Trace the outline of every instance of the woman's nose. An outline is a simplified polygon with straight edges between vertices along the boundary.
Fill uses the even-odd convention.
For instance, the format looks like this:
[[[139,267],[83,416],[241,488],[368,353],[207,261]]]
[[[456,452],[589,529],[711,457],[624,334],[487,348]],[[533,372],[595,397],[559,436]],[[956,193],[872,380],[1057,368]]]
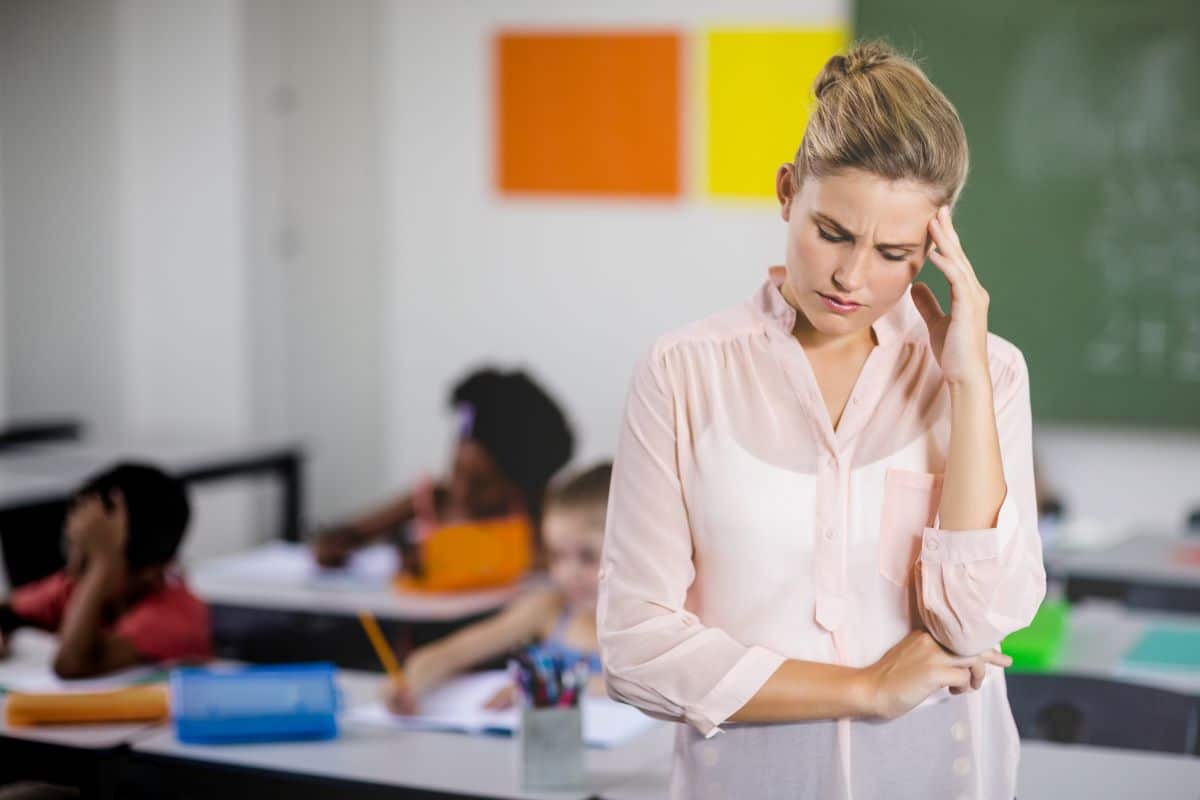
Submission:
[[[869,253],[866,249],[854,248],[845,260],[840,263],[833,275],[833,280],[840,290],[850,293],[857,291],[863,286],[866,267]]]

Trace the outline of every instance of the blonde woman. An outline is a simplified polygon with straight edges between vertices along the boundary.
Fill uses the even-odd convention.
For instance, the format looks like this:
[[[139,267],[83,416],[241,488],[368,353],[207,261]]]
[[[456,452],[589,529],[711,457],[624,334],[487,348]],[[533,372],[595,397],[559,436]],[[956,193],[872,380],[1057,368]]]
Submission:
[[[815,83],[816,104],[794,161],[777,170],[777,193],[787,230],[785,266],[775,267],[748,301],[659,338],[635,369],[619,438],[600,579],[598,630],[609,694],[656,716],[678,721],[671,796],[681,798],[1012,798],[1020,747],[1005,692],[999,640],[1029,623],[1046,591],[1033,479],[1028,375],[1021,351],[987,330],[988,297],[953,227],[951,213],[968,175],[965,132],[953,106],[912,62],[879,43],[865,43],[829,60]],[[945,311],[926,285],[913,282],[927,258],[948,279],[953,301]]]

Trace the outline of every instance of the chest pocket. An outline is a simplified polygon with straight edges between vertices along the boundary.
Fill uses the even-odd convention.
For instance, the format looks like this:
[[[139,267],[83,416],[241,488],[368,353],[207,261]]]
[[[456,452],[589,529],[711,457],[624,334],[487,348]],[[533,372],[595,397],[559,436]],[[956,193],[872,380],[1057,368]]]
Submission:
[[[942,490],[943,474],[917,472],[899,469],[889,469],[886,474],[879,532],[879,571],[884,578],[902,587],[910,583],[913,566],[919,554],[924,527],[932,526],[936,517]]]

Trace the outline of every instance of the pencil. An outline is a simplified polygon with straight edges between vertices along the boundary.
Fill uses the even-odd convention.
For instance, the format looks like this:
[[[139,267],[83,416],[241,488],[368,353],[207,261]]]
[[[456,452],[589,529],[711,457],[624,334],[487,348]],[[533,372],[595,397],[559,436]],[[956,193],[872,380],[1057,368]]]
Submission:
[[[382,665],[388,673],[390,678],[395,685],[402,686],[405,682],[404,673],[373,615],[369,611],[363,610],[357,615]]]

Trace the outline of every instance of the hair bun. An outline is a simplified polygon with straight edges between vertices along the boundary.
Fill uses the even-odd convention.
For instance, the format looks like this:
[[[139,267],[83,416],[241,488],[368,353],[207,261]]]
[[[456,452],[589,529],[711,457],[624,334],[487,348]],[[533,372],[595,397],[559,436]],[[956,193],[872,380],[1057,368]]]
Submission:
[[[855,75],[864,74],[874,68],[891,60],[896,54],[890,46],[880,41],[865,41],[854,44],[846,54],[835,55],[830,58],[814,82],[814,94],[819,99],[834,86]]]

